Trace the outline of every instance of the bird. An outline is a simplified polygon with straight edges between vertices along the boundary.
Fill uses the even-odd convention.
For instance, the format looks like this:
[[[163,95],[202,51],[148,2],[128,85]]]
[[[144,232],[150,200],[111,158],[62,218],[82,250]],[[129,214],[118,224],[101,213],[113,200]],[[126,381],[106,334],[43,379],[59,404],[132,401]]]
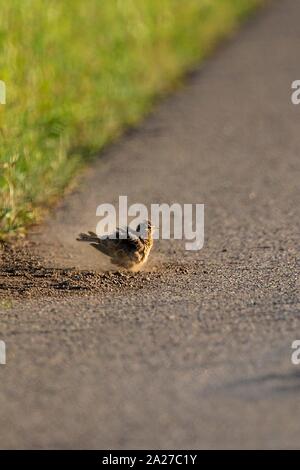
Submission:
[[[117,228],[115,232],[108,237],[99,237],[96,233],[89,231],[87,233],[80,233],[77,239],[77,241],[89,242],[91,246],[108,256],[113,264],[130,271],[137,271],[146,263],[153,244],[153,235],[155,227],[152,224],[150,220],[147,220],[138,225],[135,231],[128,227],[124,228]]]

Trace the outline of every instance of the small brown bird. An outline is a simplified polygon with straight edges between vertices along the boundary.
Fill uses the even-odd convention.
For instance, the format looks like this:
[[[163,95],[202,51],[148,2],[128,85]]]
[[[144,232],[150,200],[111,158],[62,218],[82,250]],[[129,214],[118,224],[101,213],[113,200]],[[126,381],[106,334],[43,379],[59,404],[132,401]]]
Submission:
[[[81,233],[77,239],[78,241],[82,241],[90,243],[95,248],[111,258],[112,263],[128,270],[135,271],[141,268],[141,267],[147,260],[153,244],[153,239],[154,227],[149,220],[137,226],[136,231],[133,231],[128,228],[124,229],[117,228],[116,232],[111,237],[99,237],[93,232]]]

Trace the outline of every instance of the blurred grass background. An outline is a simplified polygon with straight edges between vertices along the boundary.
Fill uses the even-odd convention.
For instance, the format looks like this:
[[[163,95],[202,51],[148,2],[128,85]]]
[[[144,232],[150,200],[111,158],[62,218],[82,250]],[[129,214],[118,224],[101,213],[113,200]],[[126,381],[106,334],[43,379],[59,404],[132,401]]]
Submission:
[[[183,73],[191,68],[210,52],[218,40],[233,30],[262,0],[46,0],[2,0],[0,11],[0,79],[6,82],[7,104],[0,107],[0,239],[14,233],[23,233],[27,226],[39,219],[44,210],[61,194],[84,161],[121,133],[124,128],[135,125],[151,107],[154,98],[176,86]]]

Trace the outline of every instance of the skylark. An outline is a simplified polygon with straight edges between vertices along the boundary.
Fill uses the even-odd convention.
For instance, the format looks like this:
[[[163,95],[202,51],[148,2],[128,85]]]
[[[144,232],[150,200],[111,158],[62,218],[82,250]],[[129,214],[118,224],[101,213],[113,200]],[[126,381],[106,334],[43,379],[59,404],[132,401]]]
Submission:
[[[137,226],[136,231],[133,231],[128,228],[124,229],[117,228],[116,232],[110,238],[106,237],[99,237],[93,232],[81,233],[77,239],[79,241],[88,242],[92,246],[109,257],[110,257],[112,263],[128,270],[135,271],[139,270],[143,264],[147,261],[150,252],[153,245],[153,239],[154,227],[149,220]]]

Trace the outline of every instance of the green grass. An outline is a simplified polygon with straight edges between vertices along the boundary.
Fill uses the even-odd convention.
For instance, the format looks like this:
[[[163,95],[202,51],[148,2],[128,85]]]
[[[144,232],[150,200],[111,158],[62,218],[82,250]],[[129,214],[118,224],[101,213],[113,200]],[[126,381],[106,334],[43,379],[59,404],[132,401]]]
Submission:
[[[23,233],[27,226],[39,219],[45,208],[49,207],[69,184],[76,172],[84,162],[122,132],[126,127],[135,125],[151,108],[154,98],[176,86],[182,74],[208,54],[219,39],[232,31],[262,0],[46,0],[10,0],[1,2],[0,17],[0,80],[5,80],[7,91],[7,104],[0,107],[0,238],[15,233]]]

